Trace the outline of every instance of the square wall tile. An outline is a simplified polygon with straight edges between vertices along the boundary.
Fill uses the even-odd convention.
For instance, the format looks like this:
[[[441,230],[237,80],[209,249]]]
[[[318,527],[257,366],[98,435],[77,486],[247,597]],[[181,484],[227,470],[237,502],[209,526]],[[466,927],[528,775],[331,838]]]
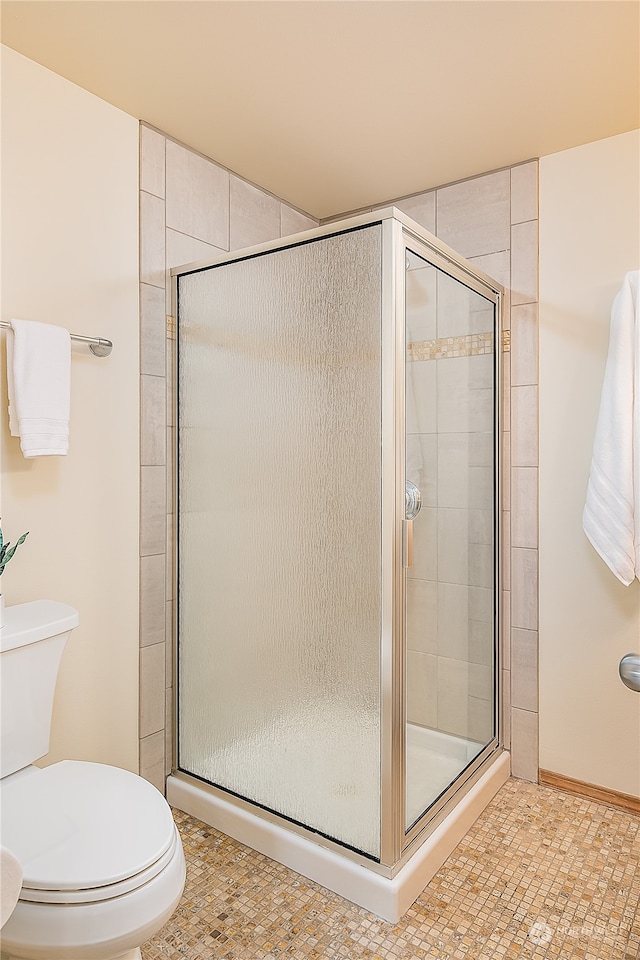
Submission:
[[[515,166],[511,168],[511,224],[538,219],[538,161],[534,160],[529,162]]]
[[[230,250],[237,250],[271,240],[280,237],[281,222],[280,217],[281,201],[232,174],[230,178]]]
[[[512,635],[511,664],[511,700],[512,706],[524,709],[536,713],[538,709],[538,632],[514,628]]]
[[[469,609],[469,616],[470,620],[492,624],[494,611],[494,593],[493,588],[469,587],[468,593]]]
[[[165,346],[166,332],[165,296],[162,288],[143,283],[140,286],[140,372],[144,375],[159,376],[164,377],[166,366]]]
[[[470,739],[480,743],[485,743],[489,741],[493,735],[494,729],[494,712],[492,700],[473,697],[470,697],[468,707],[468,726],[466,736]]]
[[[438,566],[439,558],[435,548],[437,533],[438,515],[439,511],[433,508],[423,506],[418,519],[414,525],[413,536],[413,564],[410,570],[411,577],[417,579],[425,581],[436,581],[438,577]]]
[[[437,506],[437,434],[406,434],[406,471],[407,479],[415,483],[421,492],[423,506]]]
[[[140,196],[140,281],[165,289],[165,202],[157,197],[141,191]]]
[[[164,465],[166,461],[166,382],[164,377],[142,375],[141,380],[141,444],[140,448],[142,465]]]
[[[438,652],[440,656],[452,659],[461,660],[467,659],[469,650],[469,594],[470,588],[465,584],[441,582],[437,586],[438,610]]]
[[[515,547],[522,547],[537,548],[538,544],[538,469],[534,467],[513,467],[512,472],[512,487],[511,534],[511,545]]]
[[[537,782],[538,778],[538,714],[517,708],[512,708],[511,715],[511,730],[512,776],[533,782]]]
[[[405,309],[407,336],[407,341],[412,343],[435,339],[437,335],[437,281],[436,270],[426,264],[424,267],[417,267],[406,272],[406,305]]]
[[[462,508],[458,509],[450,509],[440,508],[437,512],[437,568],[439,581],[468,586],[470,582],[469,575],[470,560],[469,529],[469,521],[468,510]],[[414,527],[414,550],[415,548],[415,525]]]
[[[538,466],[538,387],[533,385],[511,387],[511,459],[512,467],[529,466]]]
[[[392,205],[414,220],[431,233],[435,235],[436,230],[435,219],[435,200],[436,196],[435,191],[431,191],[402,199],[394,201]]]
[[[513,225],[511,229],[511,306],[536,301],[538,297],[538,221],[526,221],[528,222]]]
[[[528,630],[538,630],[538,550],[513,547],[511,551],[511,621],[513,638],[513,628],[520,628]],[[512,642],[512,658],[513,656],[513,640]]]
[[[444,273],[433,270],[436,275],[437,297],[437,337],[442,338],[464,336],[476,333],[492,332],[494,325],[494,309],[492,304],[475,292]]]
[[[139,759],[140,775],[154,785],[164,796],[165,790],[165,761],[164,757],[165,747],[165,735],[164,730],[140,739],[140,754]]]
[[[419,360],[407,364],[406,417],[406,431],[411,434],[435,434],[437,429],[436,407],[437,397],[437,361]]]
[[[438,506],[443,507],[461,507],[468,508],[471,504],[471,486],[472,482],[469,463],[470,457],[470,438],[474,435],[464,432],[458,433],[440,433],[437,438],[438,446],[437,466],[438,472]],[[477,469],[487,470],[491,468],[484,467]]]
[[[436,654],[438,649],[438,585],[433,581],[417,580],[408,575],[406,585],[406,618],[407,648],[415,652]]]
[[[164,553],[140,558],[140,645],[144,646],[164,642],[166,629],[165,590],[165,573],[166,561]]]
[[[477,701],[483,700],[487,706],[483,709],[490,709],[493,697],[493,671],[489,666],[446,658],[438,657],[438,728],[459,735],[475,738],[478,722],[478,715],[482,710]]]
[[[490,666],[493,662],[494,653],[493,632],[493,624],[486,622],[471,619],[469,623],[469,641],[468,656],[469,662],[479,664]]]
[[[497,253],[490,254],[485,256],[470,258],[470,262],[500,284],[507,289],[510,287],[510,275],[511,263],[509,250],[505,250]]]
[[[409,722],[433,727],[437,725],[438,710],[437,705],[437,657],[411,651],[407,651],[407,718]]]
[[[469,513],[469,540],[470,544],[477,544],[488,545],[493,543],[494,533],[494,512],[492,508],[477,508],[471,507]]]
[[[140,189],[161,198],[165,198],[165,136],[141,123],[140,132]]]
[[[140,737],[144,738],[163,729],[165,720],[165,643],[160,643],[145,646],[140,649],[140,714],[139,723]]]
[[[478,543],[470,541],[468,547],[468,554],[469,560],[468,575],[469,585],[476,587],[490,588],[493,584],[494,557],[493,544],[488,544]]]
[[[538,306],[536,302],[522,305],[513,305],[511,312],[511,383],[516,386],[538,384]]]
[[[227,252],[221,248],[206,242],[171,229],[166,230],[166,265],[167,273],[166,312],[168,316],[172,314],[172,279],[170,274],[171,268],[185,265],[199,260],[213,260]]]
[[[493,390],[493,357],[488,355],[435,360],[437,383],[437,428],[439,433],[455,433],[459,432],[482,433],[492,432],[494,419]]]
[[[318,226],[318,221],[289,206],[286,203],[280,202],[280,237],[288,237],[301,232],[304,232]]]
[[[510,246],[510,174],[507,169],[451,185],[437,190],[437,203],[436,220],[438,237],[468,259],[507,250]]]
[[[226,253],[223,249],[214,245],[171,229],[166,230],[166,266],[168,271],[174,267],[181,266],[195,261],[213,259]]]
[[[229,173],[215,163],[168,139],[166,147],[166,223],[167,227],[225,250],[229,249]]]
[[[164,466],[141,466],[140,477],[141,486],[140,495],[140,555],[144,556],[165,553],[166,545],[166,478]]]

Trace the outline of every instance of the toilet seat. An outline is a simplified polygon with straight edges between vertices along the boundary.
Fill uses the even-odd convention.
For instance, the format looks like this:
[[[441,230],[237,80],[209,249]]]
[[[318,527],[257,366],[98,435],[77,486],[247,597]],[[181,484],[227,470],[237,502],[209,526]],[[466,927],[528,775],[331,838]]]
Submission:
[[[1,785],[3,843],[12,850],[22,865],[24,877],[20,900],[41,903],[85,904],[119,897],[148,883],[165,869],[172,859],[180,842],[170,809],[164,798],[151,784],[128,771],[98,763],[65,760],[42,769],[33,767],[5,779]]]

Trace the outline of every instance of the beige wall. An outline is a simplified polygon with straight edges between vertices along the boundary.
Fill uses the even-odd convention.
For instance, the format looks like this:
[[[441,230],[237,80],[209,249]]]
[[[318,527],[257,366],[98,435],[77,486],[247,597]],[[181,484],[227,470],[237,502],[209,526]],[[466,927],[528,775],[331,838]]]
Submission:
[[[29,538],[6,571],[1,584],[8,604],[46,597],[67,602],[80,610],[80,626],[71,636],[64,655],[56,697],[50,761],[68,757],[108,762],[135,770],[138,762],[138,502],[139,498],[138,419],[138,124],[134,119],[4,46],[2,55],[2,320],[17,317],[61,324],[74,333],[103,336],[114,341],[112,357],[99,360],[82,347],[73,350],[70,452],[66,457],[22,458],[18,439],[8,437],[4,341],[2,333],[2,523],[10,540],[29,529]]]
[[[640,797],[640,695],[625,688],[618,678],[618,662],[626,652],[640,652],[640,582],[627,587],[620,584],[588,542],[582,530],[581,521],[608,345],[611,304],[626,272],[640,266],[640,130],[542,158],[540,168],[540,768]]]

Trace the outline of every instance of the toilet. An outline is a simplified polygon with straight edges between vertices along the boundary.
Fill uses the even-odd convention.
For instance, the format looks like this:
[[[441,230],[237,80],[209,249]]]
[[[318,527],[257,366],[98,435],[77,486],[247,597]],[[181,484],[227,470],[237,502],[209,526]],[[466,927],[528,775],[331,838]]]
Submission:
[[[0,776],[1,844],[17,858],[24,874],[18,902],[0,932],[1,960],[141,960],[140,945],[158,931],[175,910],[185,886],[185,862],[181,841],[166,800],[154,786],[131,772],[101,763],[65,760],[40,769],[32,764],[48,752],[53,701],[58,670],[66,640],[79,619],[76,609],[58,602],[39,600],[6,608],[4,626],[0,631]]]

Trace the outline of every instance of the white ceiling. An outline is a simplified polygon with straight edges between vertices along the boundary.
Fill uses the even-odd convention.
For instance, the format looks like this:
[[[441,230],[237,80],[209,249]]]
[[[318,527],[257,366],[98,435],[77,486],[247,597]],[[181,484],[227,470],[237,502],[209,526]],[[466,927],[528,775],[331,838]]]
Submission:
[[[353,0],[234,0],[4,0],[1,5],[2,42],[321,219],[640,127],[640,3],[611,0]]]

